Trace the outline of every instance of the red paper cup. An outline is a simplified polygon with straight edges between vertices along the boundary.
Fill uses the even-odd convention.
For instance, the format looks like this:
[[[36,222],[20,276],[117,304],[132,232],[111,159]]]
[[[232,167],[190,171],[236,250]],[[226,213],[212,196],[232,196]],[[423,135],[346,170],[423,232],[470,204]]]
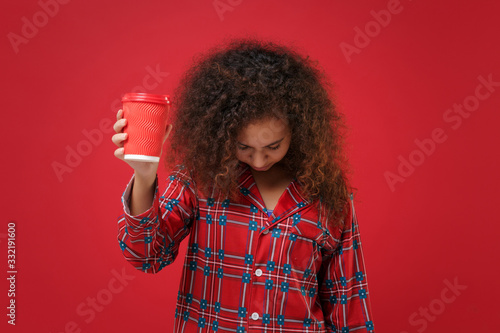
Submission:
[[[122,97],[123,109],[123,117],[127,120],[127,124],[124,128],[123,132],[128,133],[128,137],[124,144],[124,159],[127,160],[151,162],[159,162],[166,128],[168,109],[170,102],[168,95],[160,95],[145,93],[127,93]]]

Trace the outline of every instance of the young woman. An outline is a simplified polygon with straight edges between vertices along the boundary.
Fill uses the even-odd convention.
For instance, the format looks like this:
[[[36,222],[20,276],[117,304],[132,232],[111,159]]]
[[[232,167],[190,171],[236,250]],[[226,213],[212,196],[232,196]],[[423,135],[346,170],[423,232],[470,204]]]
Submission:
[[[344,122],[332,99],[328,81],[316,63],[285,46],[251,39],[240,39],[215,47],[198,59],[183,77],[173,99],[173,124],[168,126],[165,139],[172,133],[169,147],[163,154],[167,169],[171,171],[160,196],[157,173],[158,163],[127,162],[135,171],[122,196],[124,214],[118,218],[118,241],[124,256],[133,266],[147,273],[157,273],[176,259],[180,242],[187,237],[189,242],[178,292],[174,332],[375,332],[359,230],[353,203],[353,193],[347,177],[348,164],[343,152]],[[119,147],[114,155],[123,160],[123,143],[127,137],[122,131],[126,121],[119,109],[112,141]]]

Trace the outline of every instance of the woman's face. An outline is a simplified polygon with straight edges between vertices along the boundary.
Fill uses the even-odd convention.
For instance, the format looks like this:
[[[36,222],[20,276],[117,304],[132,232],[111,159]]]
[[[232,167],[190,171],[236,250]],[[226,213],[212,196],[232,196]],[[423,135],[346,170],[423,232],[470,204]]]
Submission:
[[[272,166],[280,161],[286,154],[289,148],[291,139],[291,132],[288,125],[280,119],[276,118],[268,118],[248,125],[240,132],[237,138],[237,157],[239,161],[247,163],[253,170],[263,172],[269,170]]]

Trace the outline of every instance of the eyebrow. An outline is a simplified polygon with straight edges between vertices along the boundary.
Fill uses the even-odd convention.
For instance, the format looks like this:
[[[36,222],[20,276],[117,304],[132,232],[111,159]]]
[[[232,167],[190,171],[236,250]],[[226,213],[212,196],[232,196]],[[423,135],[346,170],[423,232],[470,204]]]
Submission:
[[[268,147],[281,142],[284,138],[284,137],[280,139],[262,148]],[[242,143],[238,141],[238,145],[239,144],[246,147],[250,147],[250,146],[243,144]]]

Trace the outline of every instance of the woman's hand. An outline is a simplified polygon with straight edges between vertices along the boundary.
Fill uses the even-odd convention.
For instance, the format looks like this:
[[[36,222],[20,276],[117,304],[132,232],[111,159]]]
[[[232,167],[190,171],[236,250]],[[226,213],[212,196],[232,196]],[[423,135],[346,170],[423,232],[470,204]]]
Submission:
[[[157,171],[159,162],[154,162],[132,161],[124,159],[124,148],[123,148],[125,140],[128,138],[128,134],[123,132],[123,128],[127,123],[127,119],[123,118],[123,111],[121,108],[117,113],[117,120],[113,126],[114,131],[117,133],[112,136],[112,142],[119,147],[114,151],[114,155],[119,159],[125,162],[134,169],[136,175],[148,179],[155,178]],[[162,143],[164,144],[165,141],[168,137],[173,126],[170,124],[167,126],[165,135]]]

